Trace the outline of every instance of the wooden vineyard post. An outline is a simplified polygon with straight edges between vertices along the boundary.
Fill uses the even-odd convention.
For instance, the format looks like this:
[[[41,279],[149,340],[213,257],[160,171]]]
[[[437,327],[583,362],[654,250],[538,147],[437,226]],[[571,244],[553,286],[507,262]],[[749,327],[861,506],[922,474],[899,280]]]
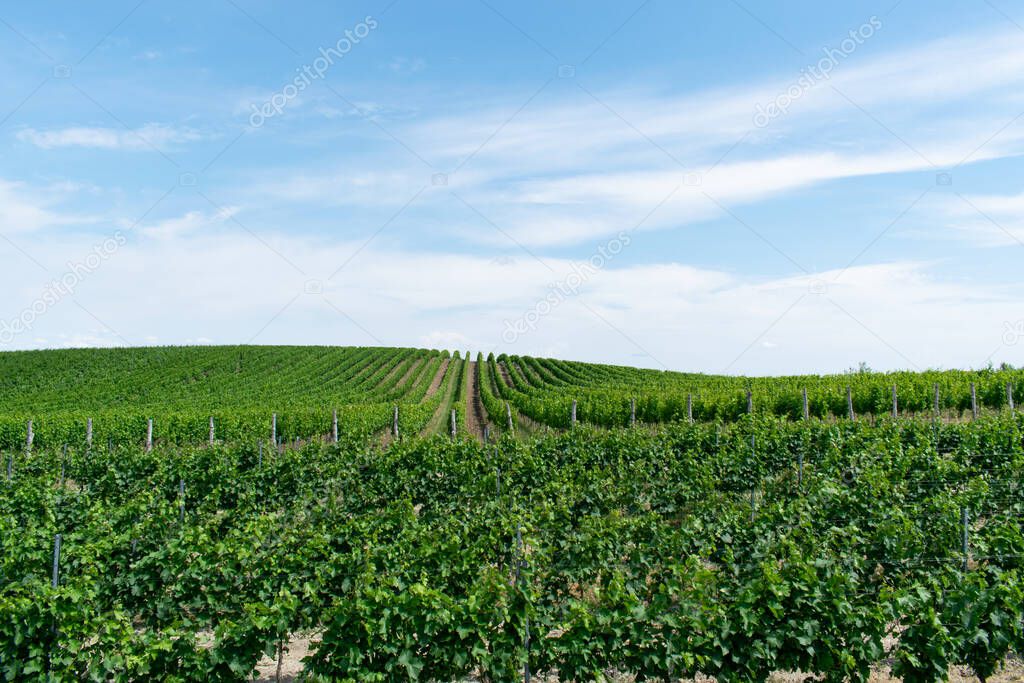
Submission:
[[[751,522],[754,522],[756,510],[756,487],[752,486],[750,492],[750,500]],[[756,462],[756,436],[752,434],[750,439],[751,443],[751,462]]]
[[[571,409],[571,427],[575,428],[577,421],[577,400],[573,398]]]
[[[332,424],[332,443],[337,444],[339,440],[338,412],[335,408],[333,411]]]
[[[803,417],[804,421],[809,419],[809,412],[808,393],[806,387],[802,391],[802,397]]]
[[[213,416],[210,416],[209,421],[209,445],[213,447],[215,440],[215,421]]]
[[[977,420],[979,416],[979,411],[977,399],[976,386],[974,382],[970,382],[970,389],[972,409],[972,416],[974,420]]]
[[[933,388],[934,392],[933,405],[933,411],[935,420],[937,421],[939,417],[940,411],[940,387],[938,383],[935,383]]]
[[[54,543],[52,561],[51,588],[55,590],[58,588],[60,579],[60,560],[62,540],[62,534],[59,533],[54,536]],[[51,627],[52,641],[49,646],[48,650],[47,673],[47,680],[53,680],[52,665],[54,645],[56,644],[58,633],[58,624],[56,614],[52,618]]]
[[[1013,387],[1012,383],[1008,382],[1006,388],[1008,404],[1011,415],[1014,414],[1015,410]]]
[[[848,385],[847,390],[847,397],[848,419],[852,421],[855,420],[855,416],[853,404],[852,391],[852,387]]]
[[[457,435],[457,413],[456,409],[452,409],[450,417],[450,427],[451,436],[454,440]]]
[[[525,653],[524,670],[523,674],[524,678],[524,683],[531,683],[531,673],[529,661],[530,645],[531,638],[530,633],[530,625],[529,618],[527,615],[524,620],[524,645]]]
[[[516,555],[515,578],[515,584],[517,588],[521,580],[521,571],[526,565],[523,542],[522,539],[521,524],[517,523],[516,534]],[[523,679],[525,683],[530,683],[531,677],[529,662],[530,636],[529,627],[529,617],[525,616],[524,640],[525,658],[523,673]]]
[[[34,436],[33,421],[28,419],[26,430],[26,452],[30,452],[32,448],[34,440]]]
[[[752,415],[753,411],[753,405],[752,390],[748,388],[747,391],[747,413]]]
[[[86,430],[86,441],[87,447],[91,448],[93,440],[93,421],[91,417],[87,419]]]
[[[62,538],[62,534],[55,534],[52,564],[52,568],[51,587],[55,589],[59,586],[59,572]]]
[[[630,425],[635,427],[636,423],[636,401],[635,397],[630,399]]]
[[[967,508],[963,506],[961,515],[962,529],[962,548],[963,562],[962,567],[964,572],[968,571],[969,563],[969,516]]]
[[[894,384],[892,387],[892,417],[897,420],[898,417],[898,407],[897,386]]]
[[[514,430],[513,421],[510,403],[506,402],[505,407],[506,407],[507,427],[508,430],[511,434]]]
[[[483,436],[485,445],[490,443],[490,424],[486,424],[484,427],[484,432]]]
[[[399,438],[399,407],[396,405],[393,412],[393,420],[392,431],[395,438]]]
[[[272,414],[271,437],[272,442],[276,447],[278,442],[277,437],[277,416],[276,412]]]
[[[147,422],[146,451],[147,453],[152,451],[153,445],[153,420],[151,417]]]
[[[687,419],[689,423],[693,423],[693,405],[692,394],[687,394]]]
[[[180,478],[179,485],[179,500],[180,520],[182,524],[184,523],[185,511],[185,487],[184,480]]]

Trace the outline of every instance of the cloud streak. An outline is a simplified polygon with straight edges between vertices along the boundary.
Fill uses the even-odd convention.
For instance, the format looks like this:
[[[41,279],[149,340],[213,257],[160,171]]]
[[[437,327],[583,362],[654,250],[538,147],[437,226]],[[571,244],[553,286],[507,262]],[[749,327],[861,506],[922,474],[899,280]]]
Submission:
[[[165,149],[200,140],[203,136],[197,130],[169,126],[162,124],[151,123],[132,130],[100,127],[73,127],[45,130],[26,128],[19,131],[17,135],[18,139],[45,150],[73,147],[112,150],[137,150]]]
[[[1017,33],[1000,30],[941,40],[876,56],[856,53],[809,89],[786,114],[760,130],[754,123],[757,105],[777,95],[798,75],[680,94],[638,88],[600,90],[570,83],[563,89],[543,88],[520,111],[517,99],[502,108],[468,106],[463,113],[387,122],[387,132],[448,175],[448,186],[518,242],[537,248],[569,246],[608,236],[643,222],[644,229],[672,229],[719,217],[723,212],[709,197],[728,205],[753,203],[844,179],[912,173],[934,174],[946,168],[1020,155],[1024,150],[1024,126],[1007,125],[1021,104],[1006,93],[1024,87],[1024,46]],[[328,166],[315,173],[282,169],[263,181],[246,203],[269,197],[327,206],[376,207],[401,201],[404,190],[424,184],[432,171],[387,141],[387,155],[369,151],[341,168]],[[469,241],[495,245],[508,240],[469,216],[451,229]],[[459,215],[459,207],[437,193],[422,200],[427,209],[408,218]],[[409,163],[396,167],[395,156]]]
[[[307,343],[360,344],[372,342],[450,344],[460,348],[471,340],[475,350],[561,356],[658,366],[645,352],[672,368],[740,372],[837,371],[863,359],[876,368],[983,365],[990,350],[999,347],[1006,320],[1021,318],[1022,287],[945,282],[930,262],[901,261],[767,279],[671,262],[606,267],[585,282],[577,294],[546,316],[535,330],[514,344],[502,344],[503,322],[527,311],[559,275],[573,272],[570,259],[549,259],[553,272],[532,259],[498,261],[482,256],[369,247],[321,291],[281,264],[278,255],[246,235],[197,233],[186,239],[170,240],[154,251],[140,242],[126,245],[74,296],[131,342],[142,345],[149,336],[174,344],[199,336],[222,341],[254,334],[273,318],[260,337],[260,343]],[[358,244],[296,241],[274,243],[313,277],[327,272]],[[43,339],[86,333],[96,325],[74,306],[63,306],[41,320],[35,333]],[[13,300],[36,295],[37,278],[25,264],[15,262],[0,275],[0,284]],[[40,245],[56,257],[72,257],[78,247],[72,242]],[[995,361],[1012,360],[1016,349],[1004,348]],[[161,315],[138,316],[138,301]],[[629,343],[616,329],[642,342],[643,350]],[[816,343],[828,329],[830,343]],[[416,287],[408,286],[410,274],[415,273]],[[942,345],[921,342],[941,337]],[[290,300],[286,312],[273,317]]]
[[[164,240],[185,237],[201,231],[206,231],[222,225],[236,215],[241,210],[237,207],[224,207],[212,212],[190,211],[181,216],[166,219],[137,229],[140,233],[148,237]]]

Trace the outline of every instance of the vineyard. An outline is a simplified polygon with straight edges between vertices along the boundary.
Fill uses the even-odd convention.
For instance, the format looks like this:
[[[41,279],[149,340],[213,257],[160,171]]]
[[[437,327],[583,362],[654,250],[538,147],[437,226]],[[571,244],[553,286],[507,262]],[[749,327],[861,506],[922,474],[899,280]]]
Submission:
[[[866,681],[886,674],[908,681],[941,681],[962,669],[980,680],[1020,680],[1024,637],[1024,422],[1013,400],[1024,391],[1024,373],[1013,369],[768,378],[746,378],[664,372],[515,356],[486,356],[408,349],[305,347],[216,347],[0,353],[0,680],[232,681],[268,677],[300,640],[310,643],[301,674],[312,680],[370,681],[665,680],[765,681],[783,671],[830,681]]]

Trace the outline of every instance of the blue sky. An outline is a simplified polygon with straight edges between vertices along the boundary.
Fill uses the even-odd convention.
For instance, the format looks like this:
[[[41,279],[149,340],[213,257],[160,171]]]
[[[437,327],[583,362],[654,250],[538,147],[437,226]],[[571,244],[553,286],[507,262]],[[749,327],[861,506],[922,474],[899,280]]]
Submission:
[[[1024,2],[812,2],[437,2],[278,3],[244,0],[168,3],[135,0],[87,6],[72,2],[11,6],[0,9],[0,251],[3,255],[0,348],[203,343],[385,344],[518,353],[686,370],[766,374],[841,371],[862,361],[876,368],[974,367],[1024,361],[1024,293],[1020,275],[1024,241]]]

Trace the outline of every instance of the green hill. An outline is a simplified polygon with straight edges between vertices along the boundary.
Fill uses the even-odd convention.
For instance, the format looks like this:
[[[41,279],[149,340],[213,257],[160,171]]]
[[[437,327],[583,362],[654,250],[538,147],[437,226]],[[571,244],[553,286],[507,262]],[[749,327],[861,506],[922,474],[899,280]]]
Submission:
[[[398,405],[403,433],[443,430],[453,409],[458,423],[466,422],[481,435],[485,424],[496,430],[530,426],[570,427],[574,408],[578,421],[605,427],[685,421],[734,421],[749,411],[798,419],[806,416],[827,419],[891,415],[895,389],[897,414],[949,417],[1008,409],[1012,396],[1024,393],[1024,372],[1017,370],[946,371],[847,374],[826,376],[743,377],[670,372],[519,356],[477,357],[477,364],[450,363],[448,352],[406,348],[338,347],[207,346],[10,352],[0,354],[0,447],[24,444],[30,419],[37,442],[83,442],[91,418],[94,438],[133,442],[142,439],[149,419],[154,419],[156,439],[181,443],[208,439],[210,417],[214,417],[218,439],[281,437],[307,439],[329,434],[337,410],[342,430],[367,434],[390,429]]]

